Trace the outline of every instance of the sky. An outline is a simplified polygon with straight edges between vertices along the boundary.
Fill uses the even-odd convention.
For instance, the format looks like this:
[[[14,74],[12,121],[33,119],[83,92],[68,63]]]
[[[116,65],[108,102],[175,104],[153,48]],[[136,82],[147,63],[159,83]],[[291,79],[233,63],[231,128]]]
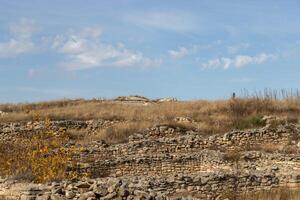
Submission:
[[[300,0],[254,0],[250,1],[230,0],[223,1],[219,0],[100,0],[25,0],[1,0],[0,7],[0,102],[30,102],[69,98],[111,98],[123,95],[142,95],[150,98],[173,97],[184,100],[199,99],[221,99],[228,98],[234,92],[238,93],[244,89],[255,91],[267,88],[279,89],[284,88],[297,88],[300,84]]]

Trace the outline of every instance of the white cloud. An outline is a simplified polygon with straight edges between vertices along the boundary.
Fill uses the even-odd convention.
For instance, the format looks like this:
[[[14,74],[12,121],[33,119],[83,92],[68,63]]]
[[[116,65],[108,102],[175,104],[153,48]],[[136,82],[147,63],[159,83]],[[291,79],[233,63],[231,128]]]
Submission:
[[[26,39],[31,38],[32,34],[37,31],[37,28],[35,24],[34,20],[29,19],[25,18],[21,18],[17,23],[14,23],[10,25],[10,32],[16,36],[14,37]]]
[[[181,58],[184,57],[190,53],[188,49],[184,47],[179,47],[178,50],[169,50],[168,52],[170,56],[171,57],[175,59]]]
[[[272,60],[276,58],[276,56],[272,54],[260,53],[262,54],[260,54],[253,56],[243,55],[239,55],[233,58],[228,58],[224,57],[220,58],[217,58],[210,60],[206,63],[202,64],[203,69],[208,68],[220,68],[227,69],[231,67],[239,68],[243,67],[247,65],[254,64],[261,64],[268,61]]]
[[[127,20],[139,26],[155,28],[155,29],[166,30],[174,31],[179,32],[186,32],[194,30],[198,27],[194,16],[188,13],[180,12],[149,12],[145,13],[137,13],[133,15],[127,16],[126,17]]]
[[[13,57],[20,54],[23,54],[31,52],[34,50],[34,44],[30,41],[25,41],[14,39],[10,39],[10,41],[0,43],[0,59],[1,57],[4,58]]]
[[[240,44],[227,47],[227,49],[228,53],[233,54],[234,54],[240,51],[241,50],[249,48],[251,46],[247,43],[244,43]]]
[[[56,36],[53,42],[52,46],[56,51],[65,55],[65,60],[59,64],[69,70],[76,70],[92,68],[105,66],[114,67],[152,67],[160,65],[161,61],[145,57],[142,53],[132,51],[128,49],[122,44],[115,45],[106,44],[100,41],[100,36],[102,32],[97,31],[90,28],[84,30],[78,34],[74,34],[70,36]]]
[[[103,31],[100,27],[88,27],[84,29],[83,30],[80,34],[81,37],[93,38],[97,38],[100,37]]]
[[[224,64],[224,69],[225,69],[229,68],[232,63],[232,60],[229,58],[222,58],[223,66]]]
[[[181,46],[176,49],[172,49],[168,51],[169,56],[174,59],[177,59],[182,58],[188,55],[195,54],[200,51],[210,49],[217,45],[218,45],[219,41],[218,41],[211,44],[202,45],[198,44],[193,45],[188,47],[185,47]]]
[[[0,42],[0,57],[4,58],[13,57],[18,55],[32,52],[35,48],[35,45],[32,40],[32,36],[36,29],[35,25],[33,20],[28,19],[24,18],[21,18],[18,22],[10,25],[10,33],[11,33],[13,37],[8,41],[4,42]]]
[[[81,38],[77,38],[76,36],[73,36],[68,40],[61,46],[59,50],[61,53],[70,54],[75,54],[83,52],[87,50],[88,48],[86,43],[88,42],[86,40]],[[58,45],[55,40],[53,46]]]
[[[242,55],[238,55],[240,56],[236,56],[234,62],[233,60],[234,66],[237,66],[235,67],[239,68],[243,66],[247,65],[253,62],[254,63],[255,63],[255,59],[257,58],[254,57]]]

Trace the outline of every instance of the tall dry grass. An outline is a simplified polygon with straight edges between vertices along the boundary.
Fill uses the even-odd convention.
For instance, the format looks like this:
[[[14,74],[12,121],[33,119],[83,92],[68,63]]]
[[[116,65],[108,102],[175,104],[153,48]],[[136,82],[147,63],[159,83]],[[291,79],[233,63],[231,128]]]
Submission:
[[[257,192],[250,192],[242,195],[238,198],[236,199],[253,200],[300,200],[300,188],[293,188],[285,187],[281,187],[279,188],[268,190],[264,190]]]
[[[139,103],[126,103],[104,100],[65,100],[30,104],[4,105],[0,105],[0,109],[10,114],[0,117],[0,122],[34,121],[37,115],[42,119],[61,120],[69,119],[82,120],[98,119],[109,120],[118,120],[120,123],[105,129],[100,130],[92,136],[88,136],[84,133],[74,133],[73,135],[81,138],[80,140],[84,143],[97,139],[102,139],[109,143],[115,143],[126,142],[129,135],[134,133],[142,129],[158,124],[173,124],[176,117],[187,117],[192,119],[193,123],[184,125],[191,129],[196,129],[203,134],[208,135],[222,133],[235,129],[245,129],[259,127],[266,125],[262,118],[265,115],[270,115],[283,116],[295,122],[299,120],[300,106],[300,102],[293,99],[278,100],[270,98],[254,98],[238,98],[226,100],[214,101],[207,101],[201,100],[197,101],[177,102],[153,102],[146,105]]]
[[[78,100],[70,101],[46,102],[38,104],[12,105],[0,105],[0,110],[10,113],[0,118],[0,122],[7,122],[33,120],[37,114],[43,118],[48,118],[52,120],[74,119],[81,120],[98,119],[126,121],[133,122],[149,122],[153,124],[170,122],[176,117],[189,117],[193,119],[199,127],[207,131],[216,132],[227,130],[233,127],[234,124],[239,123],[239,120],[244,120],[244,126],[247,127],[251,123],[255,125],[260,123],[258,118],[264,115],[276,115],[289,116],[297,119],[300,112],[300,101],[277,100],[250,98],[245,99],[236,99],[217,101],[200,101],[178,102],[152,103],[147,105],[137,104],[118,103],[111,101],[88,101]]]

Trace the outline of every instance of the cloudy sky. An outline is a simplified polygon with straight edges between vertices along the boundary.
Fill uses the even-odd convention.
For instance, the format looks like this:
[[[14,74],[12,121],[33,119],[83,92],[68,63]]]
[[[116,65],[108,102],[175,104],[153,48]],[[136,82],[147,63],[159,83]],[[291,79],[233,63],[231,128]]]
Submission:
[[[104,97],[108,98],[123,95],[138,94],[153,98],[160,97],[176,97],[180,99],[212,99],[227,98],[233,91],[238,92],[245,87],[250,91],[268,88],[296,88],[300,86],[300,0],[255,0],[251,1],[229,0],[191,0],[187,1],[177,0],[66,0],[1,0],[0,13],[0,102],[27,102],[66,98],[83,98]]]

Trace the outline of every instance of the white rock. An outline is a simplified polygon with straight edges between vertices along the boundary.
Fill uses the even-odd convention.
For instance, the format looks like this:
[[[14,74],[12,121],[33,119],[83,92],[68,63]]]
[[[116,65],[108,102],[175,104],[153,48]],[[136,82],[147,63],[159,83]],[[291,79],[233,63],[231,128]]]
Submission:
[[[2,117],[8,114],[9,113],[4,112],[0,110],[0,117]]]

